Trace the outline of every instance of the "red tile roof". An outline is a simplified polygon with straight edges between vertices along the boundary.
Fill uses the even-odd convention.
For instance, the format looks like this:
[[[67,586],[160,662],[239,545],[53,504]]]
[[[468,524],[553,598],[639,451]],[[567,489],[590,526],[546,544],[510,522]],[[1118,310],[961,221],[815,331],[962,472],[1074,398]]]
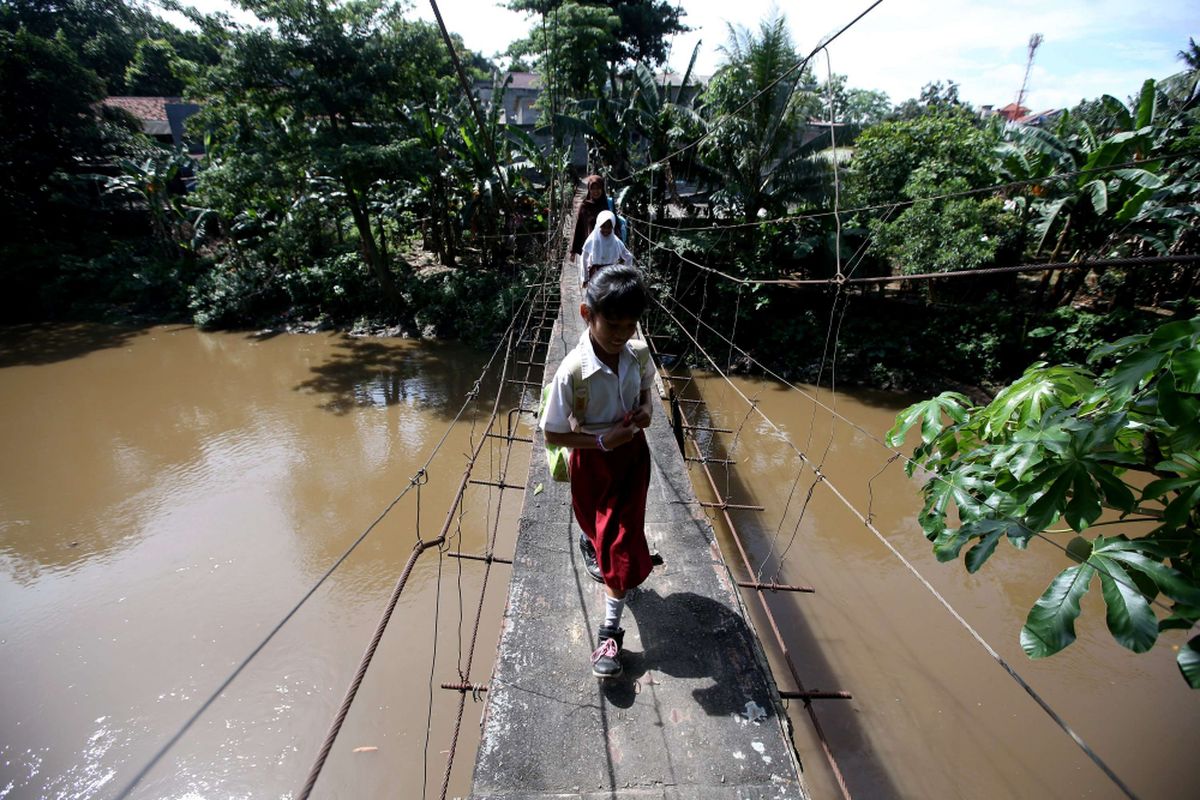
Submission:
[[[109,96],[100,102],[104,105],[119,108],[127,111],[140,120],[167,121],[166,105],[180,103],[182,98],[176,97],[113,96]]]

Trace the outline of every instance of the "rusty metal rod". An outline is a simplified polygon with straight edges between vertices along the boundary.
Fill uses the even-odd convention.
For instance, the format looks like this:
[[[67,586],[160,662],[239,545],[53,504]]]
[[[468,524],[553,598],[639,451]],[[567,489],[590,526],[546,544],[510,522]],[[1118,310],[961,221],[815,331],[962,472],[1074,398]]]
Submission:
[[[484,435],[488,438],[495,438],[504,440],[528,443],[532,443],[532,438],[519,437],[493,433],[490,432]]]
[[[541,386],[540,382],[516,379],[508,379],[506,382],[510,384],[514,384],[530,386]]]
[[[724,433],[735,433],[732,429],[708,426],[691,425],[685,423],[683,427],[686,430],[706,431]]]
[[[770,606],[762,592],[755,592],[762,610],[771,628],[777,644],[796,685],[805,692],[804,685],[789,651]],[[842,795],[847,800],[852,800],[852,796],[821,726],[812,703],[805,703],[823,752],[833,772]],[[722,507],[721,511],[747,574],[755,574],[749,558],[733,520],[727,509]],[[700,466],[714,495],[720,496],[720,492],[711,472],[705,463]],[[693,440],[693,445],[699,453],[699,445]]]
[[[786,591],[808,593],[816,593],[813,587],[797,585],[781,584],[775,582],[765,583],[753,581],[738,581],[737,585],[742,587],[755,589],[762,591],[766,590],[773,591]]]
[[[739,463],[735,460],[704,457],[699,457],[685,456],[685,461],[699,463],[703,463],[707,464],[712,463],[724,465],[730,465]]]
[[[662,374],[664,375],[661,375],[662,379],[672,381],[690,381],[693,379],[689,376],[678,376]]]
[[[442,689],[453,690],[464,692],[480,693],[487,692],[488,688],[487,684],[478,684],[463,682],[448,682],[439,684]]]
[[[740,504],[724,502],[715,503],[706,501],[699,501],[699,505],[703,507],[710,508],[744,510],[752,510],[761,511],[765,510],[764,506],[745,504]]]
[[[801,699],[807,701],[818,699],[843,699],[848,700],[853,699],[849,692],[841,691],[824,691],[814,690],[812,691],[780,691],[779,695],[781,699]]]
[[[479,480],[472,479],[469,482],[476,485],[484,485],[491,486],[503,489],[518,489],[524,491],[526,487],[523,485],[510,484],[502,482]]]
[[[446,556],[463,559],[483,561],[489,563],[493,562],[512,565],[512,560],[492,555],[482,554],[472,554],[455,551],[447,551]]]

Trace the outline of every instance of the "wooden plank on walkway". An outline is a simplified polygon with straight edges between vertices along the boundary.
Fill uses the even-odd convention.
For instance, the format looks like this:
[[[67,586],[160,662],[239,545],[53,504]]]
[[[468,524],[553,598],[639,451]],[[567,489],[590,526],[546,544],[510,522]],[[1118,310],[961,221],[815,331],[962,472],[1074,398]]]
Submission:
[[[498,653],[490,683],[471,795],[477,799],[589,798],[740,799],[808,797],[765,658],[709,524],[698,505],[664,405],[657,408],[648,434],[653,463],[647,518],[647,537],[666,561],[628,599],[622,623],[626,630],[621,678],[601,681],[591,674],[590,659],[603,606],[603,587],[589,578],[581,562],[567,484],[554,482],[547,473],[541,432],[536,432]],[[576,267],[565,265],[562,278],[562,314],[551,335],[545,377],[547,381],[582,333]]]

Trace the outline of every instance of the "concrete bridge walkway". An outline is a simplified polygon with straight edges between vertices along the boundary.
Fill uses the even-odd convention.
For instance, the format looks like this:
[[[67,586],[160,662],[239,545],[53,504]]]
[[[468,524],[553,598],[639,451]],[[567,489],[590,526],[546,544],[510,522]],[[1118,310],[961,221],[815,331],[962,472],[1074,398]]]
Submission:
[[[647,431],[653,464],[647,515],[647,536],[666,561],[629,597],[621,624],[626,628],[622,677],[604,682],[592,676],[589,660],[602,607],[603,587],[590,579],[581,564],[567,483],[555,483],[547,473],[541,434],[536,431],[498,653],[489,689],[472,790],[474,798],[586,798],[743,799],[808,797],[766,661],[708,522],[697,502],[671,428],[669,408],[663,403]],[[550,336],[544,383],[582,333],[576,267],[567,264],[561,274],[562,311]]]

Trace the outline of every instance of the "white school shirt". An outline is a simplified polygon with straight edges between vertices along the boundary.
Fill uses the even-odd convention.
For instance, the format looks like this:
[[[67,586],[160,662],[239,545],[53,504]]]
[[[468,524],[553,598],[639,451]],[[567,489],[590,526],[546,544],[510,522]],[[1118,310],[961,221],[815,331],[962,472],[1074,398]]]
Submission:
[[[640,370],[637,355],[628,341],[619,355],[619,377],[596,357],[587,328],[585,328],[577,345],[563,360],[554,376],[541,423],[542,430],[558,433],[583,432],[591,434],[605,433],[623,418],[625,413],[637,407],[641,391],[652,387],[655,371],[652,360],[647,357],[645,368]],[[588,383],[587,409],[582,420],[573,420],[574,401],[573,372],[576,364],[581,365],[581,376]]]

